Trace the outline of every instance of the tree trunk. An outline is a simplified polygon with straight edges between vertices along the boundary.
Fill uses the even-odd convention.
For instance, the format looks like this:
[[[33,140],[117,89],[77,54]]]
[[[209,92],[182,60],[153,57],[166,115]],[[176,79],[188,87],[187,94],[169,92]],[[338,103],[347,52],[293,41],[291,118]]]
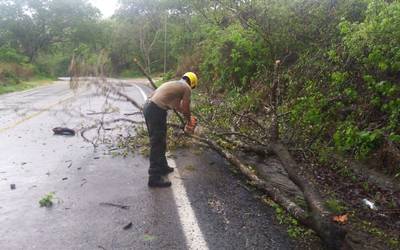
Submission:
[[[275,143],[270,147],[279,158],[288,174],[289,177],[302,191],[309,207],[311,211],[311,218],[312,227],[323,240],[328,249],[341,249],[346,233],[347,232],[331,222],[331,216],[330,212],[326,210],[318,192],[316,190],[311,182],[301,177],[301,175],[297,172],[298,166],[285,146],[280,143]]]
[[[288,173],[289,178],[302,190],[306,201],[311,210],[310,214],[307,213],[295,203],[290,200],[278,189],[261,180],[250,168],[245,165],[236,157],[222,148],[214,141],[194,135],[188,135],[191,137],[201,142],[206,144],[240,170],[240,172],[249,178],[255,186],[262,189],[275,201],[286,209],[291,215],[302,223],[315,231],[321,238],[328,249],[339,249],[343,248],[346,232],[330,221],[329,212],[326,211],[316,191],[312,187],[311,183],[301,178],[294,170],[296,164],[284,146],[280,144],[275,144],[271,147],[281,160],[283,165]]]

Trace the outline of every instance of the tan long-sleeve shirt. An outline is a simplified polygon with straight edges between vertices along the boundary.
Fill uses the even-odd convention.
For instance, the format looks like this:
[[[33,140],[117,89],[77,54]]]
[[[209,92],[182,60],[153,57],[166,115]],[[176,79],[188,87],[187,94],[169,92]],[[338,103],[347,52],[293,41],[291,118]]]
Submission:
[[[180,112],[184,115],[186,120],[189,121],[191,116],[190,109],[191,93],[191,89],[189,85],[183,80],[173,81],[167,82],[163,84],[152,93],[149,97],[151,101],[161,108],[167,110],[174,109]]]

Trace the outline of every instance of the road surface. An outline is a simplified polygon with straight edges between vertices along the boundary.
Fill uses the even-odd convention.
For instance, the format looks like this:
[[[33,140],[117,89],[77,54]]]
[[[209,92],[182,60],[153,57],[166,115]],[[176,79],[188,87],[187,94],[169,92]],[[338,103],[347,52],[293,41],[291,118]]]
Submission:
[[[95,113],[104,109],[105,98],[97,94],[93,88],[83,88],[76,92],[70,91],[68,82],[60,81],[52,85],[27,91],[0,96],[0,249],[209,249],[295,249],[295,243],[288,238],[285,228],[278,224],[271,209],[261,204],[229,170],[223,161],[211,152],[195,152],[191,149],[174,152],[168,163],[177,169],[170,177],[173,183],[172,189],[148,189],[147,184],[147,159],[139,155],[124,157],[112,155],[106,147],[101,147],[96,150],[79,135],[69,137],[52,135],[52,127],[66,126],[77,130],[95,123],[102,115]],[[123,90],[142,104],[149,89],[137,80],[128,82]],[[124,117],[124,113],[131,113],[135,111],[130,104],[113,99],[114,109],[110,111],[112,117]],[[53,206],[49,208],[39,207],[39,200],[50,192],[54,192]],[[127,206],[123,209],[108,204],[117,204]],[[16,189],[10,188],[13,183]]]

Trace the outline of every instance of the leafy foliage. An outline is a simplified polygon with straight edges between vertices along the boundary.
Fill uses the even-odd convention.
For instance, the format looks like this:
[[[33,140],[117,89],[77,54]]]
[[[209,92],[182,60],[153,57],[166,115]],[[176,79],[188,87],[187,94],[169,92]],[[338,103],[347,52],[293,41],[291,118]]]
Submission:
[[[92,53],[102,48],[105,44],[105,30],[100,26],[99,17],[99,11],[83,0],[64,1],[62,0],[51,0],[9,1],[1,0],[0,5],[0,62],[7,63],[14,63],[23,68],[29,63],[30,66],[36,75],[56,76],[67,75],[68,68],[74,49],[78,47],[82,44],[87,44],[90,46]],[[15,70],[13,74],[14,83],[25,78],[24,74],[24,70]],[[8,83],[11,81],[3,81]]]
[[[51,207],[53,204],[54,194],[56,193],[52,192],[47,194],[39,200],[39,203],[40,207]]]
[[[70,59],[78,57],[88,63],[96,63],[96,54],[108,58],[106,64],[107,72],[131,78],[137,73],[132,62],[133,56],[140,59],[151,73],[165,71],[168,80],[189,70],[199,73],[202,87],[209,95],[200,111],[205,117],[212,117],[213,126],[229,129],[233,126],[231,118],[232,111],[242,114],[251,113],[268,128],[271,106],[272,82],[278,82],[278,113],[282,140],[301,147],[309,148],[319,156],[338,152],[356,158],[366,160],[394,175],[400,172],[400,89],[399,85],[400,73],[400,3],[396,1],[373,0],[319,1],[310,0],[256,1],[151,0],[122,0],[116,14],[108,20],[99,20],[99,11],[83,0],[66,1],[58,0],[34,0],[30,1],[0,1],[0,82],[5,83],[15,83],[34,74],[51,75],[66,75]],[[236,130],[256,134],[257,130],[241,127]],[[218,103],[209,103],[213,98]]]
[[[206,81],[212,82],[217,86],[222,88],[239,90],[248,88],[254,76],[259,70],[261,66],[264,62],[263,58],[266,53],[266,49],[256,32],[248,29],[244,29],[239,23],[234,23],[222,30],[215,27],[210,27],[208,32],[211,37],[205,46],[204,51],[210,51],[204,55],[200,70],[206,73],[203,78]]]

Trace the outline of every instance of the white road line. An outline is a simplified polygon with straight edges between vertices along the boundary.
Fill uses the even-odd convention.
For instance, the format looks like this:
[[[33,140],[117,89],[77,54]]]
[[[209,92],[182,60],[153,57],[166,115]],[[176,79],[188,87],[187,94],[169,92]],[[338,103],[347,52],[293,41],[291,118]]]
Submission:
[[[176,162],[172,159],[168,159],[168,163],[170,166],[175,168],[174,175],[177,178],[174,178],[172,186],[176,206],[182,228],[186,241],[187,246],[189,250],[207,250],[209,249],[200,228],[196,217],[193,209],[191,205],[180,175],[178,168],[176,168]],[[138,88],[145,101],[147,97],[145,93],[139,86],[135,85]]]
[[[174,178],[172,188],[178,213],[182,227],[186,240],[187,246],[189,250],[207,250],[209,249],[202,233],[200,229],[194,212],[191,206],[184,186],[179,171],[176,167],[175,160],[168,160],[169,165],[175,168],[174,175],[177,178]]]
[[[142,96],[144,100],[145,102],[147,98],[147,96],[145,92],[144,92],[142,88],[135,84],[132,86],[134,86],[138,89]]]

